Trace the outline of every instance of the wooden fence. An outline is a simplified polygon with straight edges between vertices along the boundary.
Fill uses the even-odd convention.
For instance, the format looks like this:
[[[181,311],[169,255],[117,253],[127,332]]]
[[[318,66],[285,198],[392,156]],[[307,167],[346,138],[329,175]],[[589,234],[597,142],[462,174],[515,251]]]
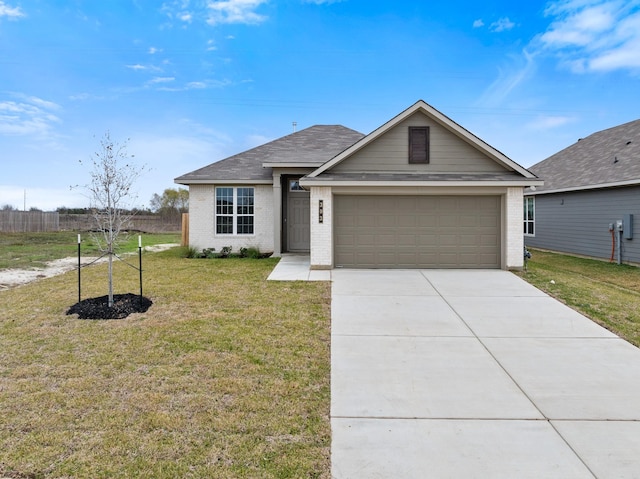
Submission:
[[[0,213],[0,232],[38,232],[59,231],[59,212],[25,211],[8,211],[2,210]]]
[[[181,232],[181,218],[177,216],[173,218],[164,218],[160,216],[152,215],[134,215],[126,226],[128,230],[147,232],[149,233],[170,232]],[[83,231],[91,230],[95,228],[95,220],[91,214],[60,214],[60,230]]]
[[[93,216],[89,214],[62,214],[58,212],[22,211],[0,211],[0,232],[42,232],[65,231],[88,231],[95,228]],[[135,215],[130,221],[126,229],[151,233],[168,232],[182,232],[181,217],[165,218],[155,215]]]

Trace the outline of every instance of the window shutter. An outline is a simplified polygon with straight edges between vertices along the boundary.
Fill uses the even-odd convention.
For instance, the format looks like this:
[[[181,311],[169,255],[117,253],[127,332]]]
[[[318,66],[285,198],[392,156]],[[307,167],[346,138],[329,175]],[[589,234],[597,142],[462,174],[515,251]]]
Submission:
[[[429,163],[429,127],[409,127],[409,163]]]

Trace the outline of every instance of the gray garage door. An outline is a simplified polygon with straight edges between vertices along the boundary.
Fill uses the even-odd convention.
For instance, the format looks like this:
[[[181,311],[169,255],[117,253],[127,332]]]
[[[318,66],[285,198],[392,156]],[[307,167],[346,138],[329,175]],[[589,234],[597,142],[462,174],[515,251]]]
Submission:
[[[500,198],[496,196],[334,196],[334,247],[336,267],[369,268],[500,268]]]

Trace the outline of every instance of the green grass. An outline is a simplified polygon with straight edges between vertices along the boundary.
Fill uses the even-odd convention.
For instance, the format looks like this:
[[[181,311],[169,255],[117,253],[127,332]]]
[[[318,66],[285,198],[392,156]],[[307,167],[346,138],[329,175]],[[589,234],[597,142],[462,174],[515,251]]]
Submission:
[[[52,232],[50,233],[0,233],[0,269],[17,268],[43,267],[46,262],[61,258],[77,255],[77,232]],[[142,233],[143,246],[167,243],[180,243],[180,234],[173,233],[163,234],[150,234]],[[88,256],[94,256],[99,255],[97,246],[89,233],[82,233],[81,254]],[[124,253],[135,251],[138,246],[138,234],[132,234],[122,245],[120,251]]]
[[[527,281],[585,315],[640,348],[640,267],[624,265],[536,250],[532,250],[533,257],[528,263],[528,272],[519,273]]]
[[[143,255],[145,293],[154,303],[148,311],[123,320],[87,321],[64,315],[67,308],[77,301],[76,274],[70,273],[0,293],[0,477],[73,478],[135,477],[140,478],[330,478],[330,426],[329,422],[330,368],[330,288],[327,282],[266,282],[267,276],[278,260],[225,259],[221,260],[187,259],[179,257],[180,247],[164,252]],[[106,295],[106,265],[95,265],[83,271],[83,298]],[[116,293],[137,292],[137,272],[116,261],[114,278]]]

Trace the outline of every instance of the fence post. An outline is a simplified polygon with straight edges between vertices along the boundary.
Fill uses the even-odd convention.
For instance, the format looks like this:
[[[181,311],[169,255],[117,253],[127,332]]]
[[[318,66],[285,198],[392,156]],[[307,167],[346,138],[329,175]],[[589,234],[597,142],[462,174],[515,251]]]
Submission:
[[[183,213],[182,216],[182,229],[181,246],[188,246],[189,244],[189,213]]]

